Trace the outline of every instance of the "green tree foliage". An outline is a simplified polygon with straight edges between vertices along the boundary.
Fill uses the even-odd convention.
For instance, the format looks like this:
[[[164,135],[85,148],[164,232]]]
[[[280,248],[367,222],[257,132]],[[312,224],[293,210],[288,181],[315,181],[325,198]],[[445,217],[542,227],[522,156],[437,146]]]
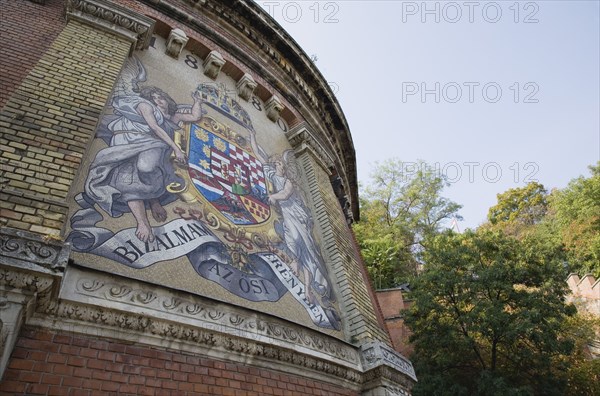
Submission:
[[[588,178],[580,177],[572,180],[566,188],[552,193],[550,199],[550,215],[548,221],[552,222],[555,229],[560,236],[565,249],[570,270],[581,275],[590,273],[600,278],[600,162],[595,166],[590,166],[592,176]]]
[[[480,229],[459,234],[448,232],[431,237],[424,254],[425,270],[411,283],[413,304],[406,314],[405,322],[413,332],[411,338],[415,351],[412,357],[419,380],[413,391],[415,395],[563,395],[567,381],[564,369],[565,361],[557,358],[571,354],[574,342],[563,334],[564,320],[575,313],[575,308],[564,304],[566,286],[561,257],[553,247],[529,236],[519,239],[507,235],[500,231]]]
[[[419,263],[418,254],[422,249],[424,239],[428,236],[438,233],[444,221],[456,215],[461,206],[441,196],[442,191],[448,184],[445,177],[422,161],[415,163],[404,163],[394,158],[378,165],[372,175],[372,184],[361,192],[361,221],[356,223],[353,227],[369,272],[377,288],[389,288],[407,281],[410,275],[415,274]]]
[[[598,343],[596,334],[600,334],[600,317],[589,313],[581,312],[565,321],[563,332],[564,336],[573,339],[575,343],[574,353],[569,356],[559,356],[560,364],[564,366],[568,367],[566,374],[568,383],[565,396],[577,396],[600,395],[600,359],[592,359],[589,346],[594,343]]]
[[[580,358],[578,360],[572,363],[568,372],[568,384],[565,396],[588,396],[600,394],[600,359]]]
[[[544,217],[548,209],[547,192],[542,184],[535,182],[531,182],[524,187],[518,188],[510,189],[503,193],[497,195],[498,203],[489,209],[488,214],[488,219],[492,225],[510,223],[516,225],[523,225],[527,226],[539,223]]]
[[[498,203],[489,209],[488,214],[489,223],[481,228],[497,229],[520,238],[529,235],[536,234],[538,238],[544,239],[546,244],[562,250],[564,262],[568,265],[569,270],[582,276],[590,273],[600,278],[600,162],[597,166],[590,166],[591,178],[579,177],[571,181],[567,187],[561,190],[557,189],[548,194],[543,185],[533,182],[524,187],[511,189],[497,195]]]

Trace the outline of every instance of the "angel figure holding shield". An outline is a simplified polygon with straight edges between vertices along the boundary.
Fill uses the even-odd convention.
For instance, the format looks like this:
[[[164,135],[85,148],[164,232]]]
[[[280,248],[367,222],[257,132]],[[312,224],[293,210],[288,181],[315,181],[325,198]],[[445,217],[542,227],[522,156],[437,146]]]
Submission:
[[[193,105],[184,110],[182,106],[178,106],[169,95],[157,87],[147,86],[140,89],[137,84],[146,80],[146,71],[140,61],[134,57],[127,65],[120,78],[112,99],[112,107],[116,116],[111,118],[105,127],[109,131],[110,139],[109,146],[99,151],[91,165],[85,185],[85,195],[112,217],[119,217],[126,212],[131,212],[137,222],[136,235],[141,242],[153,242],[154,238],[147,214],[148,208],[156,221],[163,222],[168,218],[163,205],[176,200],[175,196],[165,189],[169,184],[181,182],[175,174],[171,160],[172,153],[178,162],[187,164],[186,155],[173,140],[174,131],[178,129],[181,122],[194,122],[202,117],[202,103],[200,94],[196,92],[192,93]]]
[[[312,235],[313,224],[311,215],[306,207],[297,183],[299,174],[293,151],[289,149],[282,154],[274,154],[267,159],[264,151],[257,143],[255,130],[249,130],[251,145],[257,157],[263,164],[263,170],[273,190],[269,192],[268,199],[270,204],[276,206],[282,217],[282,222],[279,233],[283,240],[292,259],[291,268],[302,279],[305,286],[308,300],[312,303],[316,302],[313,291],[316,291],[321,298],[323,303],[327,303],[332,297],[325,267],[317,245]]]

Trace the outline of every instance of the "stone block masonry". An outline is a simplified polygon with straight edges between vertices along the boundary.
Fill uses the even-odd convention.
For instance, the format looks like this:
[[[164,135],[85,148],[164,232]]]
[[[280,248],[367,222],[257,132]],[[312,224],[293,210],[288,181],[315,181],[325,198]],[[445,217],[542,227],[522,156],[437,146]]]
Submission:
[[[58,235],[63,226],[66,212],[66,198],[88,144],[94,133],[98,120],[131,46],[130,42],[109,32],[96,29],[72,19],[64,28],[7,101],[0,114],[1,186],[2,184],[0,222],[5,226],[50,235]]]

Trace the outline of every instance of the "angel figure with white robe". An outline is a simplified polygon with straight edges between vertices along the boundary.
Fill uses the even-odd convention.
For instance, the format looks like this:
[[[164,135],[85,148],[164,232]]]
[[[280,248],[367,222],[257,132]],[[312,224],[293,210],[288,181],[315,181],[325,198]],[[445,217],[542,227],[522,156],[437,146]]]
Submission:
[[[85,185],[85,195],[112,217],[120,217],[123,213],[131,212],[137,223],[136,236],[141,242],[153,242],[155,238],[152,232],[147,213],[148,208],[156,222],[164,222],[168,215],[162,206],[175,200],[176,196],[168,192],[166,187],[172,183],[180,182],[174,171],[171,159],[172,152],[176,161],[187,165],[186,155],[173,140],[174,131],[179,129],[179,122],[197,122],[202,116],[202,103],[200,93],[192,92],[193,106],[178,106],[169,95],[157,87],[147,86],[140,89],[137,84],[146,80],[146,71],[138,58],[133,58],[127,65],[120,78],[112,99],[112,105],[115,115],[106,126],[110,136],[109,146],[99,151],[91,165]]]
[[[268,195],[268,203],[276,207],[282,218],[281,231],[278,232],[284,241],[292,260],[290,264],[293,271],[302,279],[305,286],[307,298],[312,303],[317,302],[312,291],[316,291],[325,305],[333,298],[327,277],[327,272],[312,233],[313,225],[312,218],[303,200],[297,181],[299,174],[293,151],[289,149],[282,154],[275,154],[266,159],[265,153],[256,141],[256,134],[255,130],[249,130],[251,145],[257,158],[263,165],[263,170],[273,190]]]

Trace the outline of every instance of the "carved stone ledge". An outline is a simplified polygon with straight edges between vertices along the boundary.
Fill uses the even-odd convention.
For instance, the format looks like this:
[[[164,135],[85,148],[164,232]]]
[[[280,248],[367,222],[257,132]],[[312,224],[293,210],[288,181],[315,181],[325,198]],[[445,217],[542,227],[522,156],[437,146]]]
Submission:
[[[178,59],[179,56],[189,39],[183,30],[175,28],[177,29],[172,29],[168,37],[166,47],[166,51],[165,49],[166,54],[176,59]]]
[[[215,51],[211,51],[205,59],[203,63],[204,73],[207,76],[212,79],[216,79],[222,68],[225,63],[223,56],[219,52]]]
[[[0,264],[9,265],[15,267],[52,275],[60,275],[64,270],[69,258],[70,252],[70,245],[58,240],[45,237],[35,233],[7,228],[2,228],[0,231]]]
[[[137,13],[129,9],[105,0],[68,0],[66,3],[66,11],[67,19],[75,19],[103,30],[111,32],[124,38],[132,43],[131,52],[148,48],[154,29],[155,21],[150,18]]]
[[[368,371],[383,366],[401,373],[409,377],[415,381],[417,380],[412,363],[407,359],[389,346],[379,341],[372,341],[361,345],[361,358],[363,365],[363,370]]]
[[[330,170],[334,167],[334,162],[330,155],[326,151],[321,144],[317,141],[313,135],[305,126],[301,126],[301,127],[291,130],[287,135],[288,140],[295,151],[296,155],[301,155],[304,151],[308,151],[328,175],[332,174]]]
[[[275,122],[279,119],[281,111],[284,109],[283,103],[281,101],[277,96],[273,95],[270,99],[265,102],[265,111],[267,116],[271,121]]]
[[[239,97],[247,101],[250,99],[254,91],[257,86],[257,84],[251,75],[246,72],[240,79],[237,83],[236,86]]]

